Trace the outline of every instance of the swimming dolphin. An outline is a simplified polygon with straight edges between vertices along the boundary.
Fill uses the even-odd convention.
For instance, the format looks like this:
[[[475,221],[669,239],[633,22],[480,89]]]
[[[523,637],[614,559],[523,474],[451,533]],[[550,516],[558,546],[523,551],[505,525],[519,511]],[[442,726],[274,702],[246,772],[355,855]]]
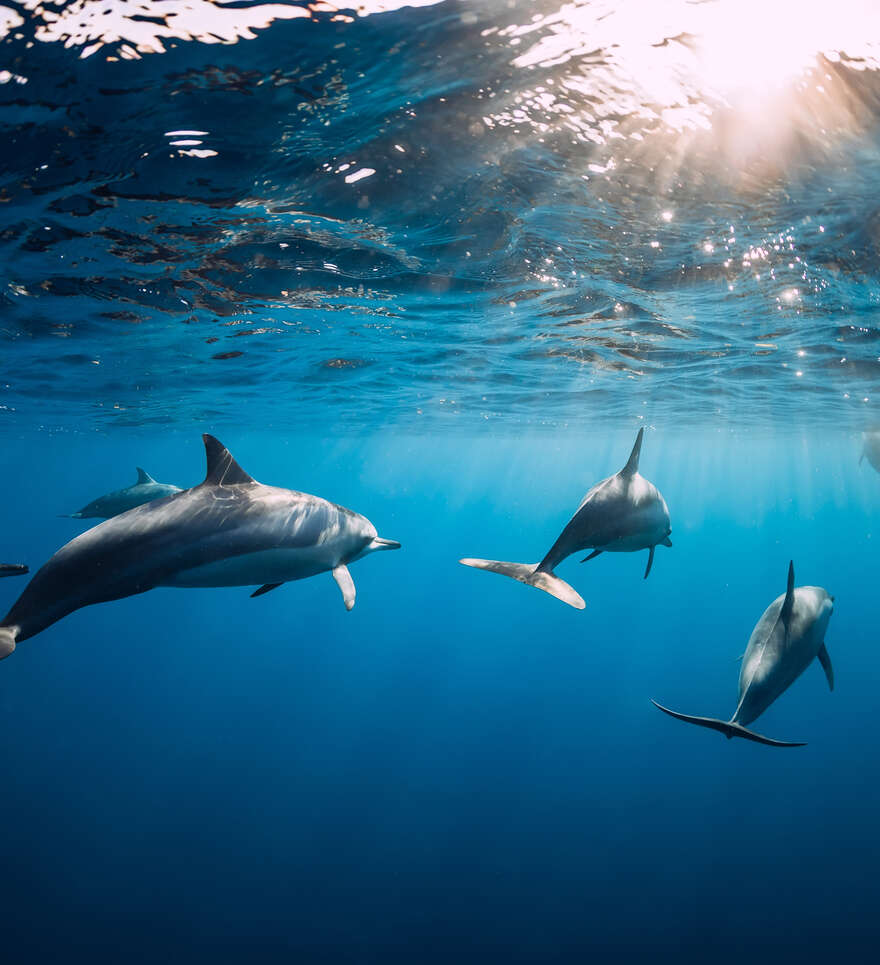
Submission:
[[[819,659],[831,690],[834,684],[832,665],[823,640],[833,608],[833,598],[822,587],[808,586],[795,588],[793,563],[789,564],[787,592],[774,600],[766,609],[753,630],[743,657],[739,680],[739,702],[730,721],[680,714],[652,701],[663,712],[681,720],[720,731],[729,738],[741,737],[761,743],[781,747],[804,746],[803,742],[786,742],[767,738],[744,727],[761,715],[803,672],[815,657]]]
[[[866,457],[870,464],[876,471],[880,472],[880,430],[871,430],[863,433],[863,447],[859,462],[859,466]]]
[[[159,483],[143,469],[137,466],[137,479],[135,483],[126,488],[108,493],[94,500],[75,513],[69,514],[69,518],[111,518],[150,501],[165,497],[182,491],[179,487],[169,484]]]
[[[482,559],[465,558],[458,561],[464,565],[505,575],[540,589],[578,609],[585,608],[584,600],[572,587],[554,574],[553,569],[571,554],[587,549],[593,550],[582,562],[594,558],[604,552],[627,552],[649,549],[649,555],[644,577],[648,576],[652,567],[655,545],[671,546],[669,513],[665,501],[655,486],[639,474],[639,458],[644,431],[643,427],[639,431],[628,461],[622,470],[592,487],[584,497],[577,511],[541,562],[535,565]]]
[[[67,543],[35,574],[0,625],[0,660],[13,652],[16,643],[33,636],[80,607],[141,593],[158,586],[207,587],[263,584],[254,597],[287,582],[330,571],[341,589],[346,609],[354,607],[355,589],[347,565],[371,552],[399,548],[400,543],[377,537],[375,528],[365,517],[315,496],[260,484],[240,468],[228,451],[212,436],[204,435],[208,471],[202,485],[142,505],[101,523]]]
[[[5,577],[28,574],[29,570],[28,566],[23,564],[0,564],[0,577]]]

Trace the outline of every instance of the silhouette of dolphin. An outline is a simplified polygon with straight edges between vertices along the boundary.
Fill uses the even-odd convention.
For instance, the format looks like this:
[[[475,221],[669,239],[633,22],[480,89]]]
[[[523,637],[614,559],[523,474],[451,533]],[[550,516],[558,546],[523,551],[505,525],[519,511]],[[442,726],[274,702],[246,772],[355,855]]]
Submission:
[[[483,559],[463,558],[459,562],[464,565],[501,574],[542,590],[579,610],[585,607],[584,600],[569,584],[557,577],[553,571],[557,565],[573,553],[589,549],[593,550],[582,562],[592,559],[604,552],[631,552],[648,548],[649,556],[644,578],[650,573],[656,545],[671,546],[669,513],[665,501],[655,486],[639,474],[639,460],[644,431],[643,427],[639,432],[627,463],[618,473],[601,481],[588,491],[576,512],[541,562],[535,565]]]
[[[355,605],[355,588],[347,565],[371,552],[399,548],[400,543],[377,537],[375,527],[363,516],[315,496],[260,484],[244,472],[218,440],[205,434],[207,473],[203,484],[158,500],[151,501],[98,524],[65,545],[35,574],[0,625],[0,660],[13,652],[16,645],[81,607],[141,593],[158,586],[211,587],[262,584],[255,596],[286,583],[330,570],[341,590],[347,610]]]
[[[684,721],[720,731],[729,738],[741,737],[760,743],[782,747],[804,746],[804,742],[788,742],[771,739],[745,728],[759,716],[800,676],[814,658],[819,659],[831,690],[834,685],[832,665],[823,639],[833,610],[833,598],[822,587],[808,586],[794,588],[794,562],[790,562],[786,593],[776,599],[767,607],[754,629],[743,657],[739,680],[739,702],[730,721],[681,714],[652,701],[664,713]]]
[[[159,483],[143,469],[137,466],[137,479],[135,483],[123,489],[111,492],[97,498],[73,514],[61,514],[68,518],[110,518],[153,500],[165,497],[182,491],[179,487],[169,484]]]
[[[28,566],[23,564],[0,564],[0,578],[5,577],[28,574],[29,570]]]

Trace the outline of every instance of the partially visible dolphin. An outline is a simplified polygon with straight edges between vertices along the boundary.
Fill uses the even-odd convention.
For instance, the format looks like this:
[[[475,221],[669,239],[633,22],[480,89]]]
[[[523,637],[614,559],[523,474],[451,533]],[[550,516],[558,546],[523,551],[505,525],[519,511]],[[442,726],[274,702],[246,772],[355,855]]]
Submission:
[[[880,472],[880,430],[871,430],[863,433],[863,447],[859,462],[859,466],[866,457],[870,464],[876,471]]]
[[[400,543],[378,537],[374,526],[363,516],[315,496],[258,483],[242,469],[216,438],[205,434],[207,473],[203,484],[158,500],[151,501],[95,526],[66,544],[35,574],[0,625],[0,660],[13,652],[16,645],[81,607],[134,595],[158,586],[211,587],[263,584],[254,596],[289,582],[330,570],[341,590],[347,610],[355,606],[355,588],[347,565],[371,552],[399,548]]]
[[[69,518],[110,518],[148,502],[181,492],[180,487],[157,482],[143,469],[137,466],[137,479],[135,483],[126,488],[108,493],[94,500],[75,513],[69,514]]]
[[[568,584],[552,572],[557,565],[573,553],[589,549],[593,550],[582,562],[593,558],[604,552],[629,552],[648,549],[649,555],[644,577],[648,576],[652,567],[655,545],[671,546],[669,513],[665,501],[655,486],[639,474],[639,460],[644,431],[643,427],[638,434],[628,461],[621,471],[599,482],[588,491],[576,512],[541,562],[529,564],[470,558],[459,560],[464,565],[502,574],[544,591],[578,609],[585,608],[584,599]]]
[[[5,577],[28,574],[29,570],[28,566],[23,564],[0,564],[0,577]]]
[[[739,680],[739,702],[730,721],[680,714],[652,701],[663,712],[678,719],[723,732],[728,738],[741,737],[761,743],[781,747],[804,746],[803,742],[786,742],[767,738],[744,727],[755,720],[801,675],[814,658],[818,659],[824,670],[829,686],[833,690],[833,671],[824,638],[833,609],[833,598],[822,587],[808,586],[795,588],[793,562],[789,564],[787,591],[769,605],[753,630],[743,657]]]

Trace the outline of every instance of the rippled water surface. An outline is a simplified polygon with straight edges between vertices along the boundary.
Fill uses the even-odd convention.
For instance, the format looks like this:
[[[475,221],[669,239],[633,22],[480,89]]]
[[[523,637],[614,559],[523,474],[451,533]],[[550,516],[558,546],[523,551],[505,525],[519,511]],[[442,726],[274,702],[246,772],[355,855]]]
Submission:
[[[880,29],[870,3],[807,4],[594,2],[368,3],[347,12],[326,4],[223,4],[205,0],[86,0],[58,5],[29,2],[0,6],[0,123],[2,127],[2,416],[9,427],[86,428],[196,422],[310,427],[328,418],[346,426],[590,425],[598,419],[733,426],[790,422],[862,428],[873,419],[877,391],[880,293]]]

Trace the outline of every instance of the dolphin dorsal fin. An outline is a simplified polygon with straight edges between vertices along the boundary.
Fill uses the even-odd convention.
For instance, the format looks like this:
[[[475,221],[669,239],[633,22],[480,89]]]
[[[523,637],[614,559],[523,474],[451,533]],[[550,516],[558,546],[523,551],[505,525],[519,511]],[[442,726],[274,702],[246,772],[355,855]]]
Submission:
[[[256,481],[240,467],[227,449],[214,437],[208,434],[204,434],[203,439],[206,451],[207,469],[206,477],[203,484],[218,486],[225,486],[256,483]]]
[[[626,464],[620,472],[620,475],[627,476],[632,476],[638,472],[641,446],[644,432],[644,427],[639,429],[632,451]]]
[[[141,467],[136,467],[137,475],[137,480],[136,484],[155,484],[156,480]]]
[[[791,619],[794,603],[794,576],[793,561],[790,561],[786,593],[780,614],[780,618],[787,629]]]

